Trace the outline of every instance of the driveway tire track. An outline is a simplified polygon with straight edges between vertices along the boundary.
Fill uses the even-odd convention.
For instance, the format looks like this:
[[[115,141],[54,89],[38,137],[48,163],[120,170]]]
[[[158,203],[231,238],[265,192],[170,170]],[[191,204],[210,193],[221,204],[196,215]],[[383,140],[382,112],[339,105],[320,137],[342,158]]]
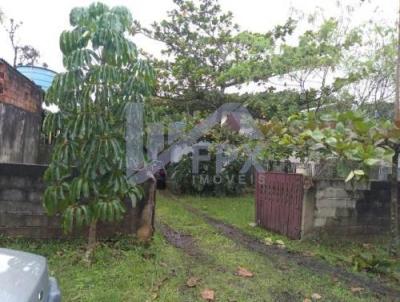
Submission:
[[[371,279],[366,276],[363,276],[352,273],[341,267],[332,265],[321,259],[306,256],[300,253],[279,248],[276,246],[270,246],[265,244],[257,238],[249,234],[234,226],[212,217],[197,209],[187,204],[183,207],[193,214],[201,218],[206,222],[217,230],[223,235],[233,241],[237,244],[244,247],[249,250],[256,252],[264,256],[269,257],[273,256],[294,263],[320,275],[328,275],[335,276],[345,284],[352,287],[361,287],[366,289],[381,296],[385,296],[391,300],[388,301],[400,301],[400,290],[395,289],[387,286],[381,282]]]

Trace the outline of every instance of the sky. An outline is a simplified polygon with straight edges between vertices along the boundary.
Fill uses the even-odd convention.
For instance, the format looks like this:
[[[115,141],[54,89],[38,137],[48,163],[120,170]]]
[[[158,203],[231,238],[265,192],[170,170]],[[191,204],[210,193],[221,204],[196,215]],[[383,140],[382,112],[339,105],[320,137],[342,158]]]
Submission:
[[[6,16],[24,22],[18,33],[18,40],[23,44],[28,44],[38,49],[41,55],[40,63],[46,62],[51,70],[63,71],[61,54],[58,43],[60,33],[64,30],[69,28],[69,13],[72,8],[78,6],[86,6],[94,1],[91,0],[0,0],[0,7]],[[317,6],[323,8],[328,16],[337,16],[341,12],[337,9],[335,0],[220,0],[222,8],[233,12],[235,22],[239,24],[242,30],[247,30],[259,32],[266,32],[278,24],[283,24],[289,16],[292,7],[307,13],[313,12]],[[134,18],[146,26],[155,21],[159,21],[166,17],[166,12],[175,6],[171,0],[102,0],[110,6],[123,5],[129,8]],[[354,12],[354,20],[361,22],[373,18],[379,22],[395,23],[398,9],[396,0],[371,0],[363,8]],[[12,50],[6,32],[0,27],[0,57],[12,63]],[[160,52],[162,45],[140,36],[134,39],[139,47],[157,56]],[[346,5],[361,1],[349,0],[341,0]],[[379,5],[379,10],[374,10]]]

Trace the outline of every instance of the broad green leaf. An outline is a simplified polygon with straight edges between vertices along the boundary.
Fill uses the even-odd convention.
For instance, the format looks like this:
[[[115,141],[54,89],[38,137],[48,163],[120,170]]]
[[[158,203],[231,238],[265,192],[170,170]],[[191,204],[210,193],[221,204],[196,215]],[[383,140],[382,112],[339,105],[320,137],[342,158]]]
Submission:
[[[316,141],[320,141],[325,137],[321,130],[317,129],[313,131],[311,135],[312,138]]]
[[[372,166],[375,165],[379,164],[381,160],[372,158],[370,158],[364,161],[366,165]]]
[[[355,175],[354,171],[351,171],[348,175],[346,179],[345,178],[345,182],[347,182],[353,179]]]
[[[362,170],[354,170],[353,173],[354,171],[354,175],[359,176],[364,176],[365,174],[366,173]]]

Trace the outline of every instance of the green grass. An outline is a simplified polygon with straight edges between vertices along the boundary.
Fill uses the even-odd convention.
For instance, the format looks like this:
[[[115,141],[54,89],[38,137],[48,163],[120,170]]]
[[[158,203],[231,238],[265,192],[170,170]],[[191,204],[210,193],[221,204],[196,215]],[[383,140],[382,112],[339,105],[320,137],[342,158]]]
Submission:
[[[29,251],[48,257],[50,273],[58,279],[63,295],[63,301],[105,301],[109,302],[130,301],[138,302],[155,301],[173,302],[178,301],[201,301],[200,294],[203,289],[208,288],[215,290],[216,301],[256,302],[261,301],[301,301],[305,298],[310,298],[313,293],[318,293],[323,297],[321,301],[382,301],[367,293],[353,294],[349,289],[349,285],[334,281],[332,276],[320,276],[294,264],[278,258],[267,258],[239,246],[217,232],[202,219],[185,210],[183,203],[159,195],[157,207],[157,218],[180,232],[191,235],[203,257],[193,257],[167,243],[165,239],[157,232],[151,245],[146,247],[138,244],[133,237],[123,237],[100,243],[95,253],[93,264],[88,268],[82,260],[85,243],[81,241],[31,241],[16,239],[0,238],[0,246]],[[248,225],[252,220],[254,215],[250,197],[242,198],[184,198],[182,199],[216,217],[221,218],[261,238],[268,236],[281,237],[270,234],[260,228],[253,228]],[[245,278],[234,275],[239,265],[254,273],[253,278]],[[200,278],[199,284],[193,288],[186,287],[186,280],[192,276]],[[290,248],[306,248],[306,243],[290,242],[285,240]],[[315,249],[322,250],[322,246]]]
[[[141,301],[150,301],[154,294],[158,296],[158,301],[180,301],[179,286],[185,281],[185,270],[182,253],[166,243],[160,235],[156,234],[153,244],[146,248],[137,244],[130,238],[124,237],[115,242],[101,243],[96,251],[93,264],[88,268],[82,261],[84,244],[80,241],[62,242],[36,242],[21,240],[12,240],[2,239],[0,245],[12,248],[36,253],[48,257],[50,273],[57,278],[63,295],[63,301],[130,301],[134,302]],[[157,291],[159,283],[165,279],[162,291]]]
[[[230,298],[239,301],[303,301],[304,298],[309,297],[314,293],[318,293],[324,297],[324,301],[375,301],[373,296],[365,294],[360,297],[351,293],[348,285],[333,281],[333,276],[321,276],[313,274],[308,270],[281,259],[263,257],[236,244],[218,233],[201,219],[193,215],[184,209],[182,203],[162,197],[158,199],[158,215],[173,228],[193,236],[201,251],[205,251],[209,256],[210,260],[194,264],[191,272],[203,280],[205,286],[212,288],[222,297],[221,301],[226,301]],[[245,267],[254,273],[254,277],[250,279],[239,278],[233,274],[239,265]]]
[[[390,279],[395,285],[399,285],[400,271],[400,263],[399,259],[389,259],[387,249],[389,242],[388,237],[382,236],[370,236],[367,238],[337,238],[325,237],[302,240],[290,240],[286,237],[266,230],[262,228],[252,226],[255,220],[254,196],[248,195],[243,197],[228,197],[220,198],[187,196],[177,197],[179,201],[189,204],[194,207],[199,209],[211,216],[219,219],[233,225],[262,240],[269,237],[273,241],[282,240],[288,249],[322,258],[330,263],[335,265],[339,264],[347,267],[352,266],[352,256],[362,254],[375,255],[382,259],[389,260],[392,264],[390,272],[385,273],[384,277]]]

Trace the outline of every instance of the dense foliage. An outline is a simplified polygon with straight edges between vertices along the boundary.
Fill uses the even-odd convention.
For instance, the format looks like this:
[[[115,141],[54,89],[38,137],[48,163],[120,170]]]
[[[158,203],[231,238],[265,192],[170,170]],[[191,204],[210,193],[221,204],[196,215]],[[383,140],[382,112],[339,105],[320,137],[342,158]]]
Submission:
[[[306,161],[326,162],[330,160],[335,161],[338,166],[342,162],[346,164],[347,172],[344,176],[349,180],[356,176],[358,178],[366,177],[371,166],[382,164],[390,165],[397,144],[400,138],[400,130],[389,121],[371,119],[365,113],[348,111],[341,113],[328,113],[317,115],[313,113],[292,115],[285,123],[276,121],[260,124],[266,139],[264,143],[263,156],[279,160],[294,157]]]
[[[76,8],[71,11],[70,18],[72,29],[63,32],[60,37],[60,47],[63,54],[63,61],[66,71],[57,75],[47,94],[46,104],[56,104],[59,109],[57,113],[48,114],[45,121],[44,128],[49,135],[55,137],[55,144],[50,165],[44,176],[48,185],[44,195],[44,204],[49,214],[62,213],[64,230],[71,231],[74,225],[95,225],[97,221],[114,221],[120,219],[124,212],[124,201],[128,196],[133,202],[140,193],[139,188],[127,179],[125,167],[125,112],[127,104],[131,102],[142,102],[144,97],[150,94],[153,81],[152,71],[145,61],[140,59],[135,44],[127,38],[127,34],[132,25],[132,17],[129,11],[123,7],[110,8],[103,4],[97,3],[85,8]]]
[[[262,155],[266,157],[277,156],[281,159],[293,157],[322,164],[329,162],[334,163],[334,168],[340,167],[346,175],[345,181],[368,179],[370,168],[377,165],[385,165],[391,168],[391,234],[392,238],[390,252],[395,255],[400,247],[398,223],[398,163],[400,148],[400,130],[392,121],[372,119],[364,113],[353,111],[341,112],[317,115],[314,113],[293,115],[286,123],[268,123],[261,126],[262,131],[266,136]]]
[[[246,158],[242,156],[232,161],[223,169],[221,173],[216,173],[216,155],[215,151],[209,152],[210,160],[199,163],[199,174],[192,174],[193,154],[184,155],[178,163],[170,165],[168,169],[168,175],[171,189],[177,193],[184,194],[204,195],[213,196],[236,196],[243,193],[247,187],[249,187],[251,181],[248,174],[241,175],[240,171],[245,162]]]
[[[174,0],[176,8],[168,12],[168,18],[160,22],[155,22],[151,29],[137,28],[153,39],[163,42],[165,47],[163,51],[163,58],[153,59],[158,74],[158,86],[157,93],[158,97],[170,101],[174,107],[191,113],[196,110],[205,110],[209,111],[217,109],[223,103],[229,101],[229,96],[226,92],[227,88],[240,83],[237,78],[243,81],[243,77],[235,72],[230,72],[237,62],[246,60],[249,52],[253,51],[255,40],[262,40],[262,44],[257,47],[265,52],[264,46],[272,51],[275,41],[288,34],[293,29],[292,22],[288,22],[285,26],[279,26],[272,31],[265,34],[254,34],[247,32],[240,33],[238,25],[234,24],[232,13],[223,11],[217,0],[204,0],[198,1]]]
[[[248,158],[246,144],[250,142],[249,138],[233,129],[228,124],[224,123],[223,125],[216,125],[209,131],[205,133],[198,139],[200,147],[198,152],[194,151],[184,155],[178,163],[171,163],[168,167],[167,173],[169,182],[173,190],[177,193],[216,196],[229,196],[241,194],[251,183],[251,171],[240,172]],[[186,123],[184,131],[190,131],[194,127],[200,123],[202,119],[201,115],[196,115],[192,118],[186,117]],[[197,155],[204,156],[209,156],[208,160],[204,159],[199,161],[198,171],[193,171]],[[194,148],[198,148],[195,143]]]
[[[326,108],[330,109],[334,107],[342,111],[360,107],[371,116],[389,117],[390,111],[386,103],[392,101],[394,94],[394,65],[396,50],[396,39],[394,27],[383,22],[379,24],[371,22],[356,26],[352,24],[353,13],[362,3],[353,7],[341,5],[342,15],[338,17],[331,17],[323,11],[319,10],[308,16],[295,14],[285,23],[265,32],[256,32],[242,31],[234,22],[234,16],[229,12],[224,12],[217,0],[175,0],[175,9],[169,11],[166,19],[160,22],[155,22],[149,30],[136,25],[135,29],[160,42],[164,45],[162,57],[152,58],[158,76],[157,97],[152,100],[154,107],[168,107],[167,112],[174,111],[192,113],[198,110],[210,112],[227,102],[239,102],[245,105],[254,115],[268,120],[274,117],[284,120],[292,114],[301,111],[320,111]]]
[[[129,183],[124,175],[124,110],[127,102],[139,102],[150,92],[153,81],[151,69],[140,59],[135,46],[128,37],[128,33],[141,33],[162,43],[164,47],[161,58],[149,57],[155,67],[157,80],[156,95],[146,105],[146,121],[161,122],[167,127],[170,122],[183,120],[193,127],[198,121],[193,116],[205,116],[227,102],[242,103],[259,122],[266,139],[261,142],[263,159],[280,161],[295,157],[304,161],[325,162],[330,159],[342,165],[346,180],[366,178],[371,166],[380,163],[388,164],[396,157],[400,140],[400,132],[394,125],[380,118],[390,116],[390,103],[394,97],[396,45],[396,31],[391,25],[368,23],[353,27],[351,22],[353,7],[342,16],[329,18],[319,11],[309,17],[295,16],[283,24],[263,33],[243,31],[235,24],[232,13],[223,11],[217,0],[173,0],[175,8],[168,12],[167,18],[147,29],[134,22],[126,9],[118,7],[111,9],[101,4],[72,10],[70,19],[73,30],[62,33],[60,41],[66,72],[57,76],[47,98],[60,107],[60,112],[49,116],[46,121],[46,128],[57,140],[52,163],[46,175],[50,185],[45,195],[45,203],[49,212],[63,212],[65,229],[71,229],[73,225],[120,218],[123,212],[122,202],[126,196],[138,194],[137,187]],[[192,155],[188,154],[178,163],[170,167],[169,175],[183,193],[236,194],[244,188],[236,182],[204,184],[192,179]],[[239,136],[215,129],[200,139],[219,144],[228,142],[239,148],[247,141]],[[221,175],[226,179],[238,174],[247,155],[244,151],[242,157],[225,167]],[[211,161],[201,163],[200,174],[214,178],[216,151],[210,150]],[[251,89],[250,93],[242,93],[246,87]]]

